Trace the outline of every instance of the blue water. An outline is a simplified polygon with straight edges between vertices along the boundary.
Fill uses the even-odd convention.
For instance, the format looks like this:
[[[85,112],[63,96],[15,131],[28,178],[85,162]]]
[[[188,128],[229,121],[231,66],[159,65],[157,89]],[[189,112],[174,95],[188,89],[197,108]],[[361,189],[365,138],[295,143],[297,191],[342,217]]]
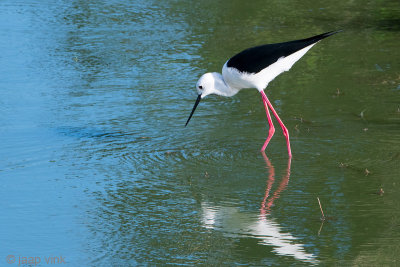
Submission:
[[[122,266],[179,264],[229,265],[364,265],[397,264],[399,260],[399,219],[398,180],[400,173],[399,51],[398,14],[400,7],[396,1],[325,4],[309,0],[301,4],[257,1],[203,2],[164,1],[102,2],[68,1],[44,2],[4,0],[0,4],[0,249],[0,266],[15,266],[25,257],[41,257],[40,266],[46,266],[45,257],[64,257],[67,266]],[[245,90],[233,98],[209,97],[201,102],[188,127],[183,127],[197,95],[194,86],[199,76],[206,71],[219,71],[227,58],[247,47],[268,42],[277,42],[306,37],[339,28],[346,30],[319,43],[287,73],[273,81],[266,91],[291,133],[293,160],[288,165],[285,141],[276,122],[277,131],[266,151],[266,157],[258,152],[267,135],[267,123],[260,96],[256,90]],[[321,223],[317,196],[321,201],[327,220]]]

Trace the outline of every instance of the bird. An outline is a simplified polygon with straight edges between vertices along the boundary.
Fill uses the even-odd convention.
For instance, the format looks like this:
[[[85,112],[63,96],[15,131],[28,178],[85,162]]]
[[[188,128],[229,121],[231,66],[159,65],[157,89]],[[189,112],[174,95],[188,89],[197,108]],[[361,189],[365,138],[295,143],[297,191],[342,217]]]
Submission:
[[[269,127],[267,139],[261,149],[261,153],[265,150],[275,132],[275,130],[269,110],[272,112],[281,127],[286,140],[287,149],[289,158],[291,158],[292,154],[290,146],[289,132],[272,105],[264,91],[268,84],[280,74],[291,69],[292,66],[316,44],[323,39],[337,33],[342,31],[342,30],[328,32],[311,37],[303,39],[279,43],[267,44],[257,46],[246,49],[235,55],[225,62],[222,69],[222,73],[212,72],[206,73],[201,76],[196,84],[196,88],[198,96],[185,126],[187,126],[201,100],[205,97],[212,94],[228,97],[235,96],[241,89],[250,88],[255,88],[260,92],[266,113]]]

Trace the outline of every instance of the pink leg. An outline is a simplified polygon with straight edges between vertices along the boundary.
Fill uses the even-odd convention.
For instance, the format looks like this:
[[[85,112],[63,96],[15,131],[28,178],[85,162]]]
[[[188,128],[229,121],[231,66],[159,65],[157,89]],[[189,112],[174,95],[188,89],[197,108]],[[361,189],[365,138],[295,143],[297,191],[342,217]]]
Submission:
[[[265,100],[263,98],[263,103],[265,108],[268,122],[269,126],[269,129],[268,136],[264,144],[261,149],[261,152],[264,152],[269,142],[273,136],[275,131],[275,128],[272,121],[268,108],[268,106]]]
[[[281,127],[283,131],[283,135],[285,136],[287,144],[287,148],[290,159],[292,156],[292,155],[290,147],[289,133],[287,129],[280,118],[265,94],[264,91],[262,91],[260,92],[263,98],[263,99],[267,104],[276,118]]]

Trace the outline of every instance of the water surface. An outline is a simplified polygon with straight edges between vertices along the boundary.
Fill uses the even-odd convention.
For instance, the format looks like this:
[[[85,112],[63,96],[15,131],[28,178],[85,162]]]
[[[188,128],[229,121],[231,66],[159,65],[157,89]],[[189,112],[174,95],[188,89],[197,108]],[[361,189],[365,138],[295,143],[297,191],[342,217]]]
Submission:
[[[329,4],[311,0],[299,3],[276,1],[238,1],[112,1],[102,2],[80,1],[5,1],[0,2],[0,158],[0,257],[0,265],[7,264],[7,255],[18,257],[36,257],[63,256],[70,266],[131,266],[147,264],[259,265],[396,265],[400,260],[400,202],[398,197],[400,172],[400,67],[399,36],[400,4],[396,1],[357,1]],[[261,98],[256,90],[245,90],[231,98],[211,96],[202,101],[188,126],[184,126],[196,97],[194,86],[199,76],[208,71],[218,71],[230,56],[250,46],[303,38],[335,29],[346,30],[320,42],[289,71],[271,82],[266,92],[291,133],[293,159],[288,162],[285,141],[276,122],[277,131],[264,155],[258,152],[267,135],[267,122]],[[321,223],[317,196],[321,201],[324,212],[329,219]]]

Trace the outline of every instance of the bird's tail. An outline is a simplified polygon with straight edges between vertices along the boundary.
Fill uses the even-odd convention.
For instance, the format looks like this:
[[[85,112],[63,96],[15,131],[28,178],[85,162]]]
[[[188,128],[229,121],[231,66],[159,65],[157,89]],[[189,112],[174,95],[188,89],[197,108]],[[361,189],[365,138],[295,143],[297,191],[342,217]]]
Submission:
[[[328,32],[318,35],[308,38],[305,40],[309,39],[310,40],[319,41],[325,38],[338,33],[343,31],[342,29],[340,30],[332,31]]]

